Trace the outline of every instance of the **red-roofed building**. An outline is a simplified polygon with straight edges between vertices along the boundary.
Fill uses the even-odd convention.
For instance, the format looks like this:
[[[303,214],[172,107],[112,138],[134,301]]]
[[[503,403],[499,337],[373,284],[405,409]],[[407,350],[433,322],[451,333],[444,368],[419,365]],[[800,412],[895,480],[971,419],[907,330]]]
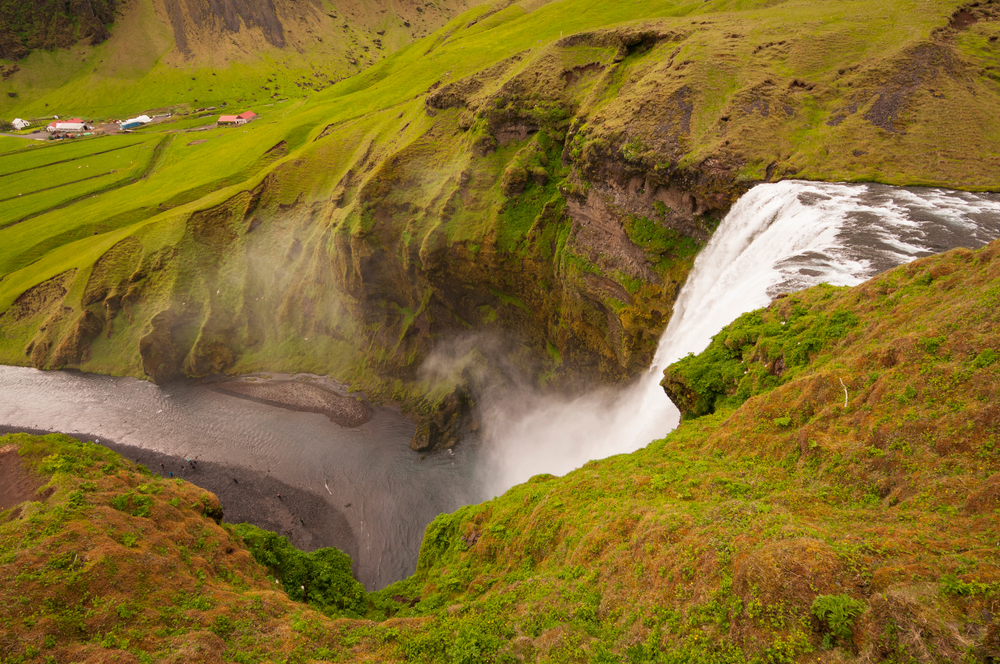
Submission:
[[[255,113],[248,111],[238,115],[221,115],[217,123],[220,125],[240,125],[245,124],[257,117]]]

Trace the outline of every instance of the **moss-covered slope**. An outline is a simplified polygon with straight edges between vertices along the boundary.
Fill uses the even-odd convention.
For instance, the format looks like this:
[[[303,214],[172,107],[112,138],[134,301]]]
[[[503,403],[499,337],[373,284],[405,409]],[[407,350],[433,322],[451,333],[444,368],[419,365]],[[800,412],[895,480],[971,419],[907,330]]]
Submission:
[[[492,501],[437,518],[427,530],[417,574],[383,592],[422,600],[397,616],[434,615],[427,626],[398,631],[399,653],[418,661],[442,661],[472,652],[501,661],[798,662],[812,661],[981,662],[1000,656],[1000,623],[992,607],[1000,596],[997,512],[1000,507],[1000,457],[998,442],[1000,242],[979,251],[958,250],[900,267],[853,289],[815,288],[789,296],[725,329],[715,340],[741,340],[748,389],[734,385],[712,415],[686,420],[676,432],[636,453],[590,463],[563,478],[539,476]],[[728,376],[727,361],[711,350],[673,366],[668,376],[689,376],[686,367],[702,361]],[[790,351],[814,336],[824,339],[795,357]],[[771,382],[767,378],[781,356],[788,369]]]
[[[749,383],[713,388],[715,413],[685,420],[678,430],[635,453],[590,463],[564,477],[538,476],[491,501],[438,517],[427,529],[416,575],[363,598],[342,573],[324,586],[331,594],[312,593],[301,570],[311,568],[276,539],[256,530],[219,527],[204,514],[217,513],[214,499],[187,484],[152,477],[100,448],[59,438],[4,438],[40,476],[37,498],[0,514],[0,573],[4,578],[0,643],[6,661],[110,661],[251,661],[570,662],[990,662],[1000,656],[1000,554],[997,549],[1000,478],[998,439],[1000,241],[977,252],[958,250],[900,267],[851,290],[819,287],[789,296],[725,329],[717,339],[740,339]],[[251,558],[246,546],[284,580],[289,595],[312,602],[320,594],[326,615],[292,602]],[[711,351],[670,368],[669,376],[690,376],[684,367],[698,360],[727,377],[729,359]],[[789,349],[814,336],[823,340],[793,358]],[[768,380],[779,356],[789,369]]]
[[[419,445],[450,445],[455,421],[466,419],[476,358],[509,358],[499,378],[519,371],[553,387],[626,381],[647,365],[696,252],[730,204],[754,182],[788,176],[990,188],[998,181],[997,135],[1000,88],[992,74],[999,27],[993,3],[965,6],[949,1],[866,5],[855,2],[605,2],[565,1],[476,7],[430,36],[358,75],[319,93],[271,109],[245,129],[162,136],[161,154],[134,184],[28,211],[31,195],[0,202],[11,210],[0,235],[6,250],[0,273],[0,361],[167,378],[276,368],[332,373],[379,397],[394,398],[431,416]],[[418,369],[443,343],[471,332],[482,333],[477,350],[461,354],[450,382],[435,385]]]
[[[221,524],[222,510],[216,497],[186,482],[158,477],[97,445],[58,435],[37,437],[20,434],[0,437],[0,473],[6,489],[16,484],[26,494],[0,505],[0,660],[5,662],[200,662],[272,660],[318,654],[332,641],[302,634],[303,627],[328,618],[291,598],[306,601],[330,614],[352,613],[365,591],[350,575],[350,558],[333,548],[305,555],[290,548],[288,541],[245,524],[235,527]],[[5,490],[0,501],[13,497]]]

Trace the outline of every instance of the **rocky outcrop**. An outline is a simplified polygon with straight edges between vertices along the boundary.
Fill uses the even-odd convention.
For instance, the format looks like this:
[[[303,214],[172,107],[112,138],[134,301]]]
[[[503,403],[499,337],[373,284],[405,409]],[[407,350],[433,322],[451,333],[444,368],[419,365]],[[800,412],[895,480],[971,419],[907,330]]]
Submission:
[[[190,54],[188,34],[193,31],[203,32],[220,36],[227,33],[238,33],[242,29],[259,29],[268,44],[280,48],[285,46],[285,30],[272,0],[224,0],[220,2],[204,0],[165,0],[164,4],[170,20],[177,48],[183,53]]]
[[[90,45],[97,45],[108,39],[118,5],[117,0],[74,0],[65,3],[48,0],[30,0],[26,2],[0,4],[0,35],[0,59],[16,60],[25,57],[31,50],[39,48],[49,50],[57,48],[67,48],[80,41]]]
[[[13,31],[8,28],[0,29],[0,59],[11,60],[18,60],[28,55],[30,51]],[[3,78],[8,78],[5,71]]]

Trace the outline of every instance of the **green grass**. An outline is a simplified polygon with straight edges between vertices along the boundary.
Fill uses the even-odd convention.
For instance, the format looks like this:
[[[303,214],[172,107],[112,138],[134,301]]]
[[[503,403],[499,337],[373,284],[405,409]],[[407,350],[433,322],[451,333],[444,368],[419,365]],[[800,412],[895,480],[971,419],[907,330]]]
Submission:
[[[0,176],[36,168],[60,162],[73,160],[94,154],[103,153],[142,143],[147,139],[119,135],[93,138],[86,138],[71,140],[53,141],[42,144],[28,153],[24,151],[0,154]]]
[[[144,143],[126,145],[117,149],[104,150],[97,154],[85,155],[15,173],[5,174],[1,179],[6,195],[0,197],[0,228],[16,222],[31,214],[52,208],[89,192],[105,188],[116,182],[126,181],[142,173],[151,156],[155,142],[148,141]]]
[[[42,142],[29,139],[16,138],[7,136],[0,136],[0,155],[5,155],[13,153],[26,151],[44,145]]]

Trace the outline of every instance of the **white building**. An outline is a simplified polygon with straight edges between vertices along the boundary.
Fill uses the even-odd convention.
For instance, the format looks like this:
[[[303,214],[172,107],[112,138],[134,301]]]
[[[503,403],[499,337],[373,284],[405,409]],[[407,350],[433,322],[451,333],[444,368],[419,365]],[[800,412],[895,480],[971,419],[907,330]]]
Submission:
[[[30,126],[30,122],[27,121],[20,118],[15,118],[12,123],[13,127],[17,130],[21,130],[25,129]]]
[[[86,131],[90,129],[88,125],[82,122],[61,122],[52,124],[47,127],[48,132],[66,132],[73,133]]]

